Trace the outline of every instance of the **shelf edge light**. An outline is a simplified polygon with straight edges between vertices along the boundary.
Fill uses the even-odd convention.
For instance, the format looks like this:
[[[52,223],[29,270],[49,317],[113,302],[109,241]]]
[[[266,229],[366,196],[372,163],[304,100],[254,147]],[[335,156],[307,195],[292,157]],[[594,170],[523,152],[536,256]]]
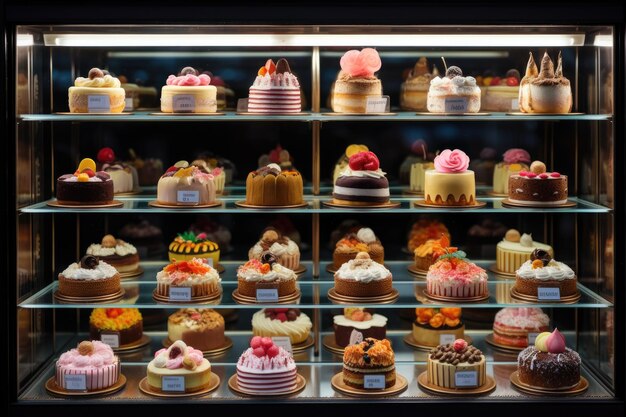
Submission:
[[[613,47],[613,36],[611,35],[595,35],[593,45],[599,47]]]
[[[75,34],[52,33],[44,35],[45,46],[72,47],[203,47],[214,46],[237,47],[295,47],[362,46],[383,47],[387,46],[404,47],[563,47],[584,45],[585,34],[447,34],[443,35],[425,34],[97,34],[91,33]]]
[[[18,34],[16,37],[16,46],[18,47],[22,47],[33,46],[34,44],[34,39],[33,35],[29,34]]]

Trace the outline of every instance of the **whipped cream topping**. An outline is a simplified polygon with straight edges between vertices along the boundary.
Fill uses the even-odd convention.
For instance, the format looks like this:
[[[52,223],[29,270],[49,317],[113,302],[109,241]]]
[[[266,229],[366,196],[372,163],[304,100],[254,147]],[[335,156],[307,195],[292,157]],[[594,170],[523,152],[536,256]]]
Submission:
[[[157,273],[157,282],[159,283],[183,287],[197,285],[206,282],[214,281],[220,284],[221,280],[218,272],[214,269],[205,264],[200,260],[194,258],[192,261],[187,261],[190,263],[198,263],[199,265],[203,265],[208,268],[207,272],[200,274],[175,270],[171,273],[166,271],[165,269]]]
[[[256,268],[241,266],[238,271],[238,276],[248,281],[258,282],[261,281],[265,281],[269,282],[278,280],[279,281],[287,281],[294,280],[298,277],[292,270],[277,263],[273,263],[269,272],[265,273],[265,274]]]
[[[386,173],[381,170],[380,168],[374,171],[370,170],[353,170],[348,166],[341,172],[340,177],[352,176],[353,177],[364,177],[377,178],[381,178],[385,177]]]
[[[260,310],[253,315],[252,320],[252,327],[259,330],[263,330],[263,334],[272,334],[277,335],[290,334],[301,335],[308,334],[312,327],[312,323],[309,317],[302,312],[294,321],[289,321],[289,320],[282,322],[278,319],[272,319],[265,316],[265,310]]]
[[[447,77],[436,77],[431,80],[429,93],[431,93],[446,95],[467,95],[481,92],[480,89],[477,85],[475,78],[470,76],[462,77],[464,76],[456,76],[451,79]]]
[[[80,263],[73,263],[66,268],[61,274],[67,279],[86,280],[98,280],[112,277],[118,273],[116,269],[112,266],[103,261],[99,261],[99,262],[95,269],[91,269],[81,268]]]
[[[381,315],[377,314],[373,314],[371,320],[363,321],[357,321],[349,319],[344,315],[337,315],[333,317],[333,321],[335,325],[346,327],[353,327],[361,330],[368,329],[372,327],[382,327],[386,326],[387,322],[387,318]]]
[[[549,325],[550,319],[540,308],[533,308],[529,307],[517,308],[507,307],[498,312],[495,317],[495,322],[511,327],[523,329],[530,329],[539,330]]]
[[[77,176],[72,175],[72,176],[65,177],[65,176],[59,179],[65,182],[79,182]],[[84,181],[87,182],[102,182],[102,179],[97,177],[98,176],[92,176],[94,177],[89,177],[88,181]],[[110,178],[109,180],[106,181],[110,181]]]
[[[182,340],[177,340],[166,349],[161,349],[155,353],[155,357],[153,361],[153,365],[158,368],[177,369],[190,366],[183,363],[185,359],[192,362],[196,366],[201,365],[204,360],[203,354],[202,352],[187,345]]]
[[[272,254],[278,257],[285,255],[296,255],[300,253],[299,249],[296,243],[287,237],[283,235],[284,243],[274,242],[267,250]],[[261,255],[266,251],[263,246],[261,241],[259,241],[250,249],[249,254],[249,259],[260,259]]]
[[[376,238],[377,239],[375,234],[371,228],[364,228],[366,227],[359,229],[357,233],[357,239],[363,242],[368,244],[376,242]]]
[[[115,247],[105,247],[100,244],[93,244],[89,246],[86,252],[87,254],[102,257],[110,256],[115,255],[122,256],[133,255],[137,253],[136,247],[129,243],[118,239]]]
[[[119,79],[108,74],[101,77],[96,77],[92,79],[81,77],[76,78],[74,85],[77,87],[103,88],[120,88],[121,84]]]
[[[533,268],[532,261],[528,260],[515,272],[519,277],[525,279],[552,280],[560,280],[575,279],[576,276],[573,270],[568,266],[563,263],[553,260],[550,261],[547,266],[537,268]]]
[[[69,351],[62,354],[58,361],[58,365],[68,368],[75,368],[83,370],[88,369],[96,369],[116,363],[119,359],[115,356],[111,347],[99,341],[91,341],[94,350],[88,355],[82,355],[77,348],[72,349]]]
[[[269,73],[262,76],[260,75],[257,76],[251,88],[264,89],[299,89],[300,85],[298,79],[294,74],[287,72],[283,73],[275,73],[270,75]]]
[[[368,282],[382,280],[391,276],[391,272],[382,265],[370,259],[366,260],[353,259],[343,264],[335,274],[339,279],[359,281],[359,282],[368,283]]]
[[[267,355],[257,357],[253,352],[253,348],[248,348],[240,357],[237,363],[237,369],[258,374],[259,373],[274,373],[295,370],[296,366],[295,362],[291,354],[281,347],[279,347],[279,353],[275,356],[271,358]]]

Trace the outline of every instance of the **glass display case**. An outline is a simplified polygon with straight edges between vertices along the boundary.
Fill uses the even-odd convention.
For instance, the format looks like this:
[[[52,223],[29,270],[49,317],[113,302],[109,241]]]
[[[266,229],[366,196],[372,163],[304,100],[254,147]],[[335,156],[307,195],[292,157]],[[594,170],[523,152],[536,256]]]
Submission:
[[[623,147],[623,21],[540,21],[540,15],[522,25],[498,25],[497,12],[479,25],[430,23],[423,17],[412,24],[374,24],[318,24],[314,22],[281,24],[238,24],[189,23],[166,16],[132,26],[132,19],[94,24],[78,15],[68,19],[40,11],[31,19],[17,5],[5,16],[9,89],[7,95],[8,120],[8,166],[10,230],[7,279],[9,307],[9,404],[20,415],[40,407],[130,407],[116,410],[128,415],[138,405],[156,410],[162,404],[194,405],[273,404],[288,407],[321,401],[321,406],[382,406],[486,404],[497,406],[553,403],[573,407],[624,407],[624,288],[622,279],[624,208],[620,189],[624,184]],[[251,315],[273,303],[241,304],[233,294],[237,286],[237,268],[248,260],[248,252],[268,225],[276,227],[299,244],[304,272],[297,278],[301,297],[280,307],[301,309],[313,321],[310,346],[293,352],[299,372],[307,381],[303,390],[286,398],[243,397],[229,388],[228,379],[235,374],[237,361],[252,337]],[[554,58],[561,53],[563,73],[571,82],[573,105],[569,114],[521,114],[514,98],[509,110],[455,116],[400,108],[403,81],[422,56],[444,74],[446,66],[458,66],[487,90],[513,68],[523,76],[530,51],[539,65],[544,51]],[[116,196],[121,205],[113,208],[55,207],[56,178],[74,171],[82,158],[93,158],[107,146],[123,161],[162,161],[157,177],[177,161],[211,158],[228,167],[231,176],[217,207],[183,209],[154,207],[156,182],[141,186],[139,193]],[[187,307],[213,308],[224,316],[232,347],[208,358],[221,383],[214,392],[191,398],[154,398],[138,389],[148,365],[167,337],[167,315]],[[517,368],[517,352],[493,346],[493,317],[503,307],[540,307],[582,359],[581,373],[589,387],[577,395],[545,394],[537,396],[516,389],[509,377]],[[143,315],[146,346],[118,353],[126,385],[121,391],[97,397],[68,398],[45,390],[60,355],[89,337],[89,314],[95,307],[139,308]],[[493,392],[447,398],[419,387],[417,379],[425,371],[428,353],[407,343],[418,309],[450,307],[461,307],[467,336],[486,356],[487,372],[497,383]],[[394,396],[347,395],[334,389],[330,381],[342,368],[342,354],[328,348],[333,335],[333,320],[347,305],[371,309],[388,318],[387,335],[395,353],[396,372],[408,381],[407,389]],[[448,303],[427,298],[425,277],[411,273],[415,255],[407,249],[413,225],[436,220],[447,225],[453,244],[488,272],[489,298],[475,302]],[[496,246],[513,228],[553,247],[555,258],[575,270],[580,298],[569,304],[540,299],[528,305],[510,296],[516,278],[495,273]],[[223,295],[211,304],[154,301],[157,274],[168,262],[167,247],[177,234],[194,228],[220,241]],[[398,299],[389,303],[335,303],[328,295],[335,283],[331,271],[335,243],[354,225],[369,226],[384,245],[385,265],[391,272]],[[106,235],[124,236],[138,247],[142,273],[122,280],[123,297],[107,303],[57,299],[58,274]],[[421,139],[431,153],[458,148],[466,152],[477,175],[477,199],[485,205],[471,210],[447,207],[425,208],[414,204],[423,197],[411,193],[407,168],[427,149],[412,146]],[[567,206],[537,208],[502,204],[504,196],[493,196],[492,169],[510,148],[519,148],[569,178]],[[331,207],[334,167],[350,144],[363,144],[376,153],[389,181],[393,208]],[[383,64],[377,73],[390,104],[389,111],[360,114],[333,113],[330,107],[333,83],[346,50],[375,47]],[[246,175],[258,167],[260,156],[285,148],[304,179],[304,207],[253,209],[237,205],[246,197]],[[160,114],[158,96],[168,76],[190,65],[222,80],[226,106],[215,115]],[[258,70],[270,59],[286,58],[301,84],[303,112],[293,115],[246,114],[244,101]],[[69,113],[68,90],[78,76],[86,77],[93,66],[126,78],[126,111],[116,114]],[[585,7],[573,12],[573,16],[584,15]]]

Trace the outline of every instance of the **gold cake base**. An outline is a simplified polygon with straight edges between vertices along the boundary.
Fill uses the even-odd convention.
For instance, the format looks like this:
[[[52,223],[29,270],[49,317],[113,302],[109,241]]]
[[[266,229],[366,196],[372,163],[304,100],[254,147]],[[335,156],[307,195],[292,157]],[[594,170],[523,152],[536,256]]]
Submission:
[[[495,390],[496,386],[495,379],[489,375],[487,375],[485,384],[479,387],[458,389],[441,387],[428,382],[427,371],[423,371],[417,378],[418,386],[425,392],[437,395],[452,396],[478,396],[487,394]]]
[[[290,390],[284,392],[274,393],[261,393],[249,391],[243,389],[238,386],[237,379],[237,375],[236,373],[230,377],[228,381],[228,385],[231,391],[236,394],[241,396],[248,397],[286,397],[295,395],[302,391],[306,386],[306,380],[300,373],[296,374],[296,387]]]
[[[549,208],[547,209],[556,208],[561,208],[576,207],[578,203],[569,200],[565,203],[556,205],[543,205],[539,204],[535,205],[531,204],[521,204],[513,202],[506,198],[500,201],[503,207],[523,208],[543,208],[541,209]]]
[[[140,265],[138,268],[132,271],[124,272],[120,272],[120,278],[123,279],[131,278],[139,276],[143,274],[144,272],[143,268]]]
[[[432,346],[422,345],[417,342],[414,338],[412,333],[408,333],[403,339],[404,343],[405,343],[413,348],[420,350],[429,351],[437,346]],[[463,339],[470,345],[473,343],[473,339],[468,335],[464,335]]]
[[[484,112],[468,113],[470,112],[459,113],[441,112],[443,113],[427,112],[417,112],[416,115],[423,116],[489,116],[492,114],[488,112]]]
[[[397,113],[391,112],[372,112],[368,113],[346,112],[342,113],[340,112],[326,112],[321,114],[324,116],[393,116],[397,115]]]
[[[307,202],[291,205],[257,205],[246,203],[246,200],[234,202],[237,207],[253,209],[269,210],[280,209],[299,208],[308,206]]]
[[[66,208],[74,208],[72,209],[79,208],[89,209],[98,208],[107,208],[122,207],[124,203],[121,201],[116,200],[112,200],[110,203],[97,205],[98,204],[72,204],[61,202],[57,200],[53,200],[46,203],[49,207]]]
[[[334,287],[329,289],[327,295],[329,300],[337,304],[357,304],[362,303],[389,304],[394,303],[399,297],[399,291],[393,287],[390,293],[382,296],[366,297],[357,297],[341,295],[336,292]]]
[[[513,273],[501,271],[497,269],[497,264],[493,264],[488,267],[488,270],[492,272],[497,275],[502,277],[515,279],[516,275],[515,271]]]
[[[461,303],[468,303],[484,301],[489,299],[489,293],[483,295],[471,297],[452,297],[436,295],[431,294],[424,288],[423,294],[428,298],[432,300],[458,304]]]
[[[400,207],[401,203],[397,202],[390,201],[385,203],[358,204],[354,204],[342,203],[335,199],[330,200],[321,202],[323,206],[334,208],[340,208],[363,209],[384,209],[395,208]]]
[[[107,303],[117,301],[124,297],[125,291],[123,287],[116,293],[102,296],[82,297],[69,296],[61,294],[58,290],[54,292],[53,296],[55,300],[64,303]]]
[[[417,200],[413,203],[416,207],[433,208],[437,208],[454,209],[452,210],[459,209],[472,209],[481,208],[486,206],[486,202],[477,200],[475,200],[475,204],[471,205],[446,205],[428,204],[425,200],[419,199],[421,200]]]
[[[211,371],[209,382],[206,387],[194,392],[166,392],[152,388],[148,383],[146,376],[139,382],[138,386],[140,391],[147,395],[160,398],[179,398],[201,396],[210,393],[219,387],[221,381],[218,375],[212,372]]]
[[[100,390],[86,391],[79,391],[67,390],[61,387],[56,384],[56,377],[54,376],[48,379],[45,384],[45,388],[48,393],[54,396],[67,397],[86,397],[99,396],[111,394],[121,390],[125,386],[127,381],[125,376],[121,372],[117,382],[111,386]]]
[[[577,290],[575,294],[561,297],[559,300],[539,300],[538,297],[520,293],[515,290],[513,287],[510,292],[510,296],[514,299],[526,303],[550,303],[573,304],[577,302],[581,299],[581,293]]]
[[[351,387],[345,384],[343,380],[343,372],[339,372],[332,377],[331,381],[331,385],[335,391],[351,397],[355,397],[378,398],[398,395],[405,391],[408,387],[408,382],[406,378],[396,372],[396,382],[392,387],[381,389],[362,389]]]
[[[156,288],[153,292],[153,299],[159,303],[170,304],[195,304],[199,303],[206,304],[211,304],[215,305],[220,303],[222,297],[222,293],[220,292],[217,294],[207,296],[199,297],[193,297],[188,301],[172,301],[167,297],[157,294]]]
[[[210,208],[222,206],[222,201],[216,200],[215,202],[206,204],[190,205],[163,204],[156,201],[152,201],[148,203],[149,206],[157,208],[180,209],[191,209]]]
[[[226,114],[227,113],[219,112],[151,112],[150,115],[157,116],[222,116]]]
[[[232,296],[233,300],[239,304],[290,304],[295,301],[299,300],[301,295],[301,291],[296,287],[296,291],[292,294],[286,296],[278,297],[278,301],[274,302],[257,302],[256,298],[242,295],[239,292],[237,288],[232,292]]]
[[[232,339],[225,335],[225,341],[224,345],[209,350],[205,350],[201,351],[204,356],[213,356],[221,354],[232,348],[233,344]],[[163,339],[162,344],[166,349],[174,343],[167,337]]]
[[[406,267],[408,271],[417,278],[420,278],[425,279],[428,272],[427,270],[420,269],[416,267],[417,266],[413,263]]]
[[[510,374],[510,382],[514,388],[526,394],[540,396],[575,396],[584,393],[590,387],[587,379],[581,376],[579,383],[572,387],[568,387],[560,389],[552,389],[540,387],[535,387],[524,383],[519,380],[518,370]]]

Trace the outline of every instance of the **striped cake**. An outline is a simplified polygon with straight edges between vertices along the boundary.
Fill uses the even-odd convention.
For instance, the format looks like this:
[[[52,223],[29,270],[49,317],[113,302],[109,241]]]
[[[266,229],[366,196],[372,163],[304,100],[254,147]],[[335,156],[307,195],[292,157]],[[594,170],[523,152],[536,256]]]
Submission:
[[[248,111],[254,113],[299,113],[301,110],[301,97],[299,81],[296,76],[292,73],[286,60],[283,58],[275,65],[271,59],[266,62],[265,66],[261,67],[253,84],[249,90]]]
[[[86,391],[91,391],[100,390],[112,386],[118,381],[120,374],[120,363],[119,358],[115,356],[111,347],[99,341],[83,341],[76,348],[62,354],[56,364],[56,371],[55,382],[58,387],[66,389],[71,389],[76,388],[81,391],[80,383],[76,386],[72,387],[68,382],[68,376],[73,375],[85,375],[85,383],[84,387]]]
[[[251,394],[272,394],[287,393],[297,388],[297,370],[295,362],[291,354],[281,347],[274,344],[271,338],[256,336],[251,339],[250,346],[240,357],[237,363],[237,386],[242,391]]]

